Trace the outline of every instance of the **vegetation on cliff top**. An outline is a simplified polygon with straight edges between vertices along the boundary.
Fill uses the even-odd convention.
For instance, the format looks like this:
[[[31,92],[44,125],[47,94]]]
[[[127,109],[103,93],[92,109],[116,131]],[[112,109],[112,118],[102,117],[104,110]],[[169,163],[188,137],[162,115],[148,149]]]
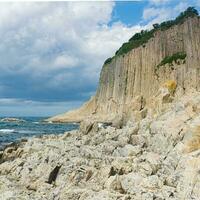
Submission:
[[[119,56],[127,53],[133,49],[138,47],[142,45],[144,46],[148,41],[149,39],[154,37],[154,33],[159,30],[162,31],[164,31],[175,25],[183,23],[185,20],[186,19],[190,17],[194,17],[199,15],[198,11],[193,7],[188,7],[184,12],[180,13],[180,14],[175,20],[171,20],[164,22],[163,22],[160,24],[155,24],[153,25],[153,29],[148,31],[149,30],[143,30],[139,33],[137,33],[130,38],[128,42],[125,43],[116,51],[115,56],[112,57],[113,58],[108,58],[104,63],[104,64],[108,64],[111,63],[112,59],[116,56]]]

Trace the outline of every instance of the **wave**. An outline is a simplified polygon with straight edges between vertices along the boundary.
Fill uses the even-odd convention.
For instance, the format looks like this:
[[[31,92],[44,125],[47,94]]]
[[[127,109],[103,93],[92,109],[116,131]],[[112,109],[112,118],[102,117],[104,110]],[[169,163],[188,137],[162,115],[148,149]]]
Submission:
[[[14,133],[17,132],[13,129],[0,129],[0,133]]]
[[[18,130],[18,133],[23,134],[33,134],[40,133],[40,131],[32,130]]]

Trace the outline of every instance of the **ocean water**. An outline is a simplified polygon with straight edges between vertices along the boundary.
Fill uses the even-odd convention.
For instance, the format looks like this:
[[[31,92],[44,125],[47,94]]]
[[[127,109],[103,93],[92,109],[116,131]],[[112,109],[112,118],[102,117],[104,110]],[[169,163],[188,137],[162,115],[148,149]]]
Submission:
[[[18,141],[22,139],[31,137],[52,134],[61,134],[67,131],[73,130],[78,128],[78,124],[62,123],[50,123],[44,122],[42,121],[46,118],[36,117],[21,117],[20,119],[24,120],[24,122],[0,122],[0,148],[2,148],[6,145],[13,142]],[[3,119],[4,118],[0,118],[0,120]]]

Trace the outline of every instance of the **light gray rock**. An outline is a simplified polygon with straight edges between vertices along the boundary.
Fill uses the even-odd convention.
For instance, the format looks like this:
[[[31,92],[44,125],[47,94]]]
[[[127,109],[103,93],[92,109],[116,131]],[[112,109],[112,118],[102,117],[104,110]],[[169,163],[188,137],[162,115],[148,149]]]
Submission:
[[[117,148],[113,153],[113,156],[126,157],[131,156],[135,156],[141,153],[142,149],[138,146],[134,146],[130,144],[129,144],[125,145],[125,146],[121,148],[122,147]]]
[[[85,135],[89,133],[92,129],[94,125],[94,121],[92,121],[88,119],[83,121],[80,123],[80,128],[79,129],[81,133]]]

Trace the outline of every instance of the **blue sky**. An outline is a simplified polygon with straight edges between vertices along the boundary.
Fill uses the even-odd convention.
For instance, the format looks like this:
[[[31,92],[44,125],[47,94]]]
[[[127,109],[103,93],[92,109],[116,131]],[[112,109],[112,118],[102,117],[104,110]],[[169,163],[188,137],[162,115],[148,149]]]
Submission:
[[[0,48],[0,116],[48,116],[58,114],[79,106],[91,96],[95,94],[101,68],[105,59],[113,55],[116,50],[135,33],[143,29],[151,28],[153,23],[161,22],[175,17],[189,6],[195,6],[199,11],[200,0],[145,0],[147,1],[111,2],[64,2],[0,3],[0,35],[1,39]]]

